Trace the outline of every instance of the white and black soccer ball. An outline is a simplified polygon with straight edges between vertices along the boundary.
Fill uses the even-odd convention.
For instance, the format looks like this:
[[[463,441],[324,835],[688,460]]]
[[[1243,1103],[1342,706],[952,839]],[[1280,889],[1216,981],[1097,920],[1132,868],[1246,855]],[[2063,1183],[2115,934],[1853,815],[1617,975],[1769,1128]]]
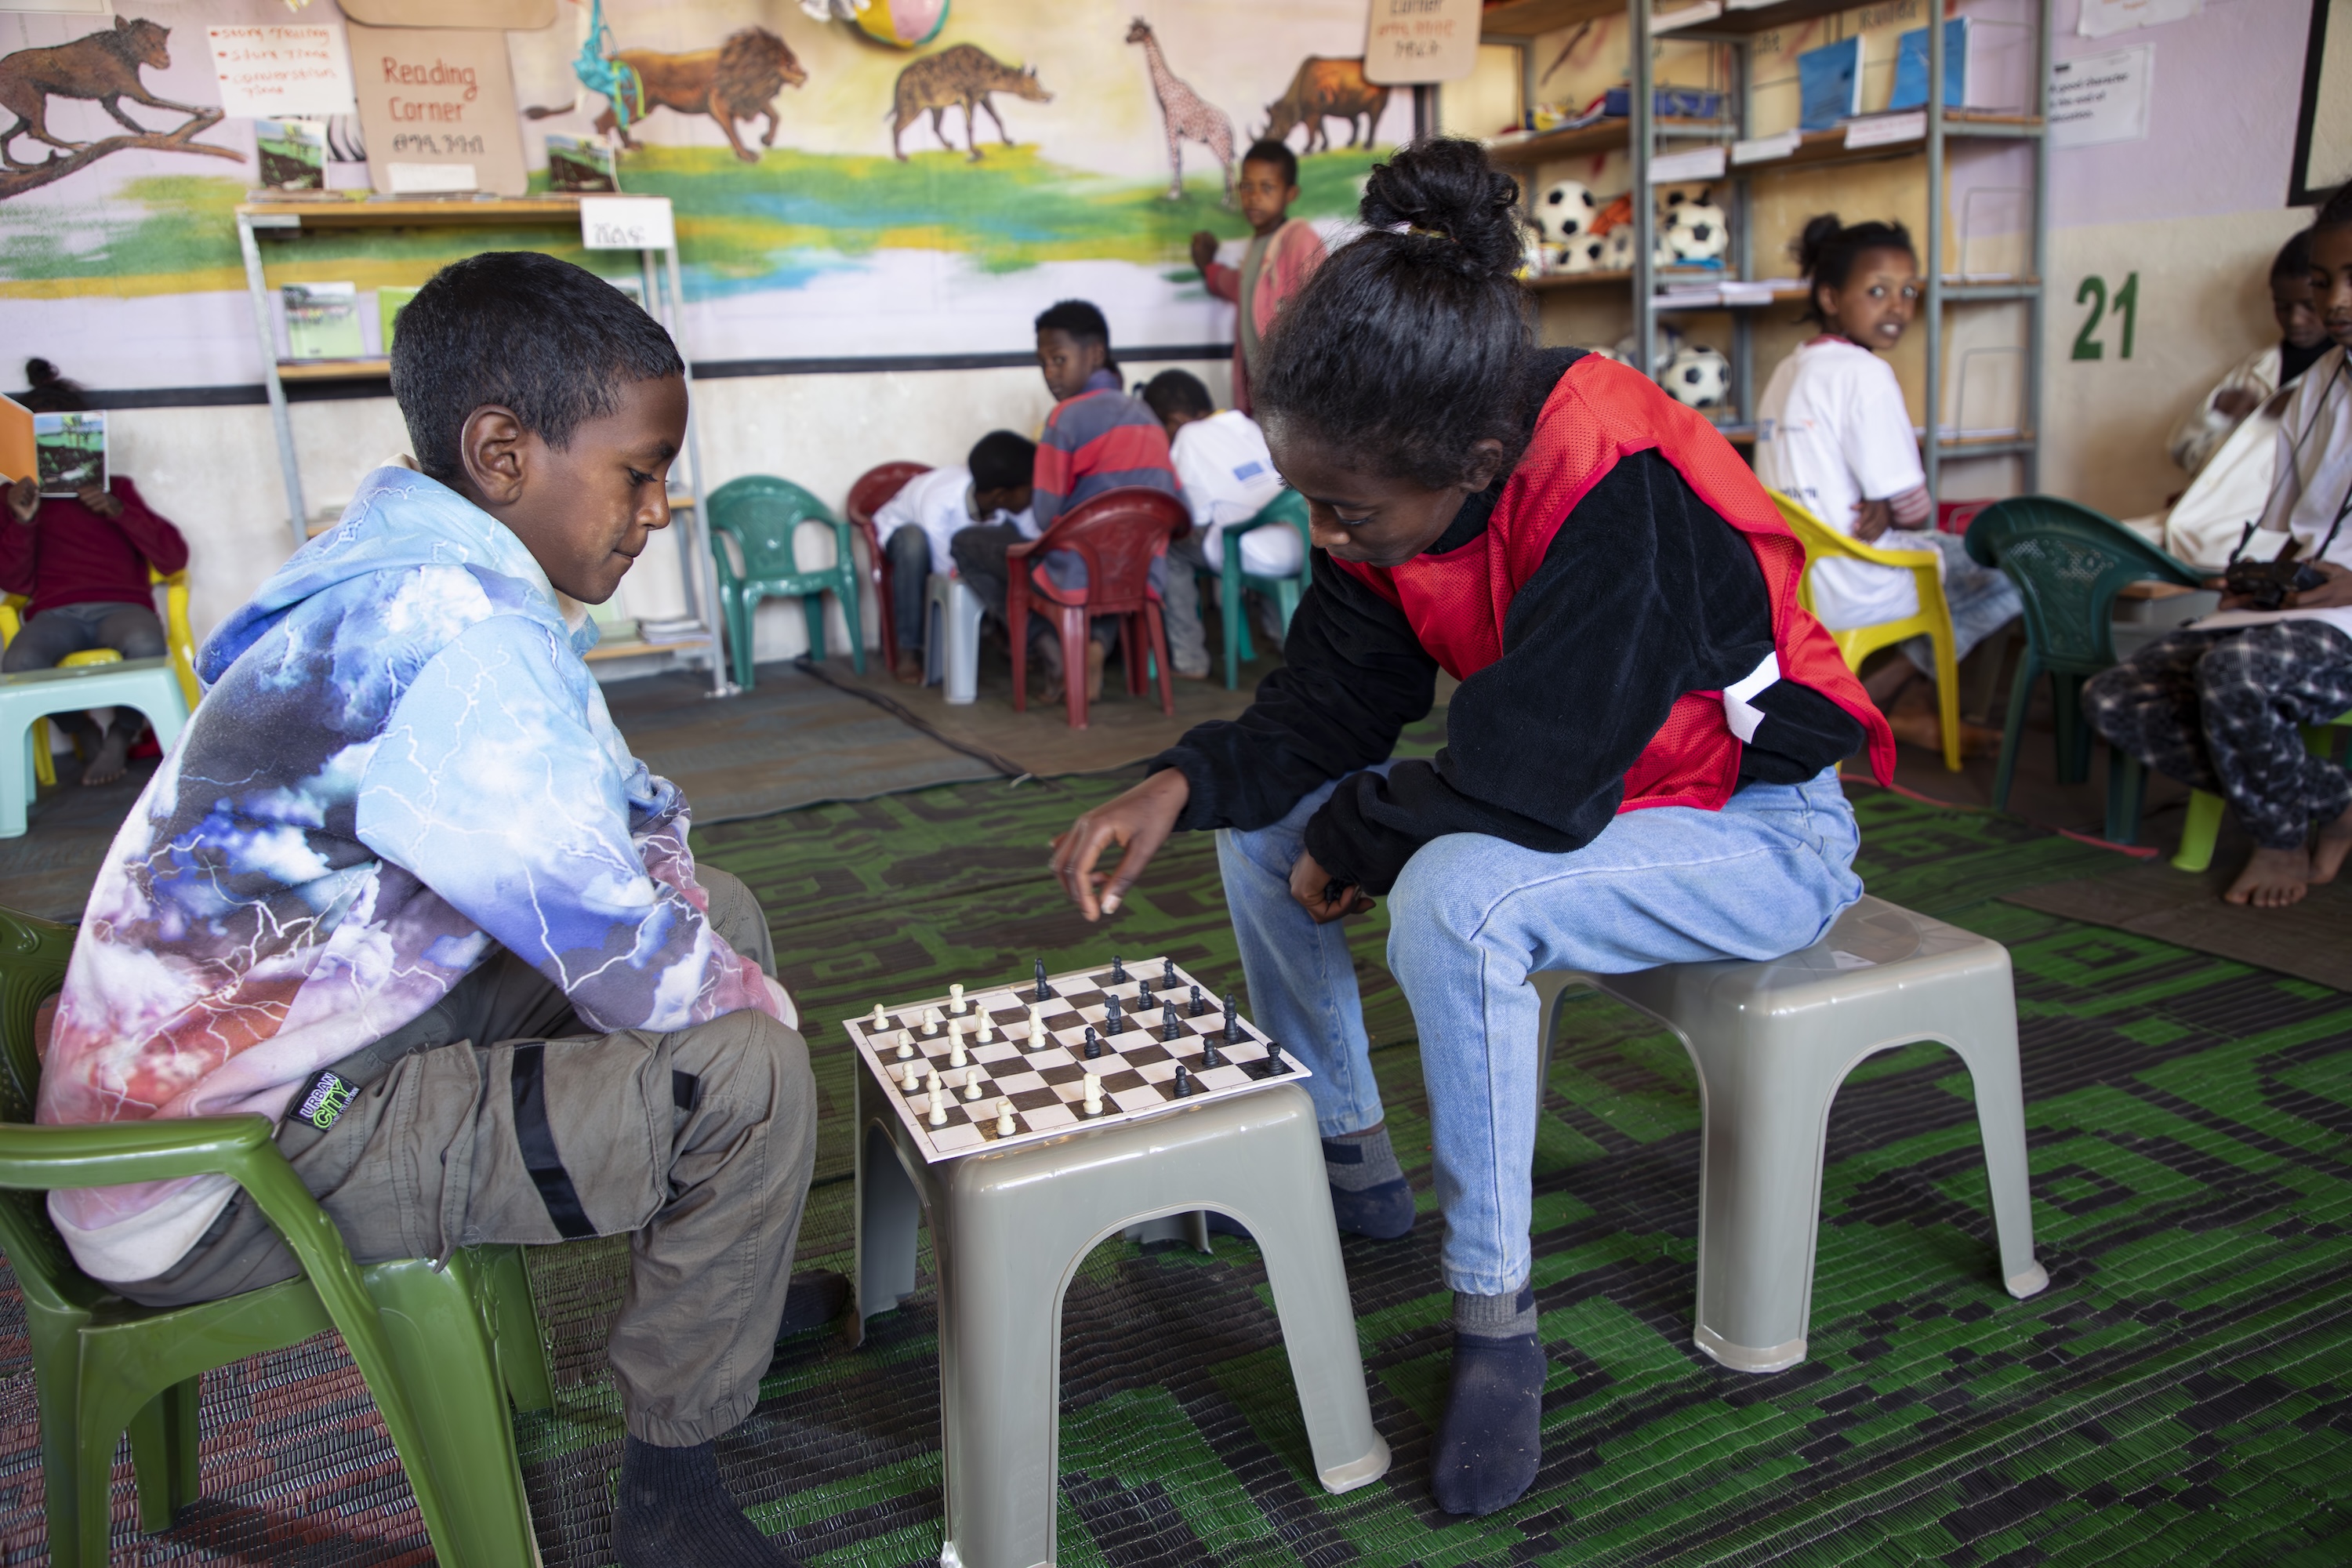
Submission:
[[[1608,244],[1606,237],[1582,235],[1559,247],[1558,253],[1557,270],[1566,273],[1587,273],[1601,269]]]
[[[1601,205],[1585,184],[1570,179],[1552,184],[1537,200],[1530,216],[1548,244],[1560,247],[1586,235]]]
[[[1659,380],[1671,396],[1686,406],[1700,410],[1723,405],[1729,390],[1729,364],[1725,355],[1711,347],[1693,344],[1681,349],[1673,355]]]
[[[1646,368],[1647,374],[1663,383],[1668,367],[1683,346],[1683,333],[1669,322],[1661,321],[1654,322],[1654,349],[1650,364]],[[1629,365],[1640,366],[1640,357],[1633,336],[1630,333],[1618,341],[1612,357]]]
[[[1686,266],[1720,264],[1728,250],[1727,216],[1708,196],[1703,195],[1677,202],[1664,218],[1659,230],[1666,264]]]
[[[1603,248],[1596,269],[1610,271],[1630,271],[1637,257],[1637,238],[1633,225],[1628,221],[1612,227],[1602,239]]]

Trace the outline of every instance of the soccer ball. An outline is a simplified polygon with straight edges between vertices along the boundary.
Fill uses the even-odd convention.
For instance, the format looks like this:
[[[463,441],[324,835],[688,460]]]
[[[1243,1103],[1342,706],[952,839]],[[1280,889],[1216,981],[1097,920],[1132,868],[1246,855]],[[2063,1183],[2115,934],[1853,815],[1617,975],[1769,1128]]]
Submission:
[[[1670,323],[1661,321],[1654,324],[1655,351],[1652,362],[1646,368],[1647,374],[1663,383],[1669,365],[1683,347],[1683,334]],[[1641,362],[1634,337],[1629,333],[1618,342],[1612,357],[1624,363],[1639,367]]]
[[[1633,226],[1630,222],[1612,227],[1601,240],[1602,249],[1595,269],[1612,271],[1630,271],[1637,256],[1637,241]]]
[[[1661,266],[1701,266],[1720,265],[1728,248],[1727,216],[1704,190],[1694,196],[1678,191],[1669,193],[1662,203],[1658,221],[1656,261]]]
[[[1550,185],[1536,202],[1531,216],[1546,242],[1555,246],[1564,245],[1585,234],[1601,205],[1584,184],[1566,179]]]
[[[1728,393],[1729,369],[1727,358],[1715,349],[1703,345],[1691,345],[1679,350],[1667,363],[1661,382],[1672,398],[1695,410],[1722,405]]]
[[[1601,269],[1609,243],[1607,237],[1584,235],[1572,239],[1559,249],[1557,270],[1566,273],[1585,273]]]

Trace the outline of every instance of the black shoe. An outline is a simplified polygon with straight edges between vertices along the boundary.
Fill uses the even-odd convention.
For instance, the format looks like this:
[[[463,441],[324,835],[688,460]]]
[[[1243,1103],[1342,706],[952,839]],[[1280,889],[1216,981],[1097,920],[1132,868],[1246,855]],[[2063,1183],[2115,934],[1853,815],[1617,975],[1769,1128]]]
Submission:
[[[680,1448],[656,1447],[628,1436],[625,1441],[613,1534],[613,1552],[623,1568],[794,1568],[794,1562],[757,1529],[735,1503],[718,1474],[712,1443]]]
[[[843,1275],[826,1268],[796,1273],[791,1279],[777,1337],[779,1341],[831,1325],[848,1307],[851,1293],[848,1282]]]
[[[1432,1474],[1432,1493],[1440,1510],[1452,1514],[1483,1517],[1517,1502],[1534,1481],[1540,1456],[1541,1398],[1547,1369],[1545,1354],[1535,1332],[1491,1339],[1465,1334],[1457,1328],[1447,1408],[1441,1423]]]

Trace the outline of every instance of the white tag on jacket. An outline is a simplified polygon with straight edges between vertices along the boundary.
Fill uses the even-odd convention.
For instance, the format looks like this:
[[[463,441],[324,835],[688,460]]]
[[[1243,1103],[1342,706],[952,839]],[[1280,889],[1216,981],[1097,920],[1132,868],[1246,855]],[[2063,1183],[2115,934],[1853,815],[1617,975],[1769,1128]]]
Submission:
[[[1776,652],[1768,652],[1762,661],[1748,675],[1724,690],[1722,700],[1728,727],[1743,743],[1751,742],[1766,715],[1753,705],[1751,700],[1781,679]]]

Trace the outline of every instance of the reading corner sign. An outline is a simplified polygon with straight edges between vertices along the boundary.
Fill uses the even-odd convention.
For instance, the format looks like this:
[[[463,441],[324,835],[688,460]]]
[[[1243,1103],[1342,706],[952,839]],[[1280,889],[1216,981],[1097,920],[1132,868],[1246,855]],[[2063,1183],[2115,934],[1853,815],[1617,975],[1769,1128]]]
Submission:
[[[1370,0],[1364,70],[1367,80],[1381,85],[1417,84],[1464,79],[1471,75],[1475,64],[1482,16],[1481,0]]]

